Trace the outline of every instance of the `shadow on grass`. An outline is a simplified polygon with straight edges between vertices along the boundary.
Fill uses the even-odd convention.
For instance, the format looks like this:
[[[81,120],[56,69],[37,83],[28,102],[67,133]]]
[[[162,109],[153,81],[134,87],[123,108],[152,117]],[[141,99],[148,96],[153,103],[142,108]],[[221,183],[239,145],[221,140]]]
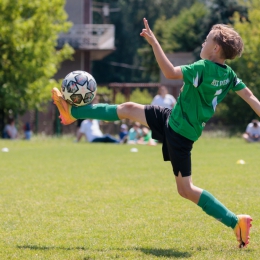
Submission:
[[[65,247],[51,246],[47,246],[31,245],[21,245],[23,246],[17,245],[17,248],[22,249],[40,250],[58,250],[56,249],[61,250],[68,250],[66,251],[73,250],[89,250],[89,248],[83,247]]]
[[[179,258],[188,258],[192,256],[190,253],[186,252],[181,252],[177,250],[171,249],[147,248],[136,248],[136,250],[139,250],[144,253],[148,255],[153,255],[158,257],[162,257]]]
[[[190,253],[186,252],[181,252],[177,250],[171,249],[150,248],[141,248],[135,247],[133,248],[111,248],[110,250],[115,251],[113,250],[124,251],[140,251],[145,254],[147,255],[151,255],[159,257],[181,258],[188,258],[192,256]],[[85,247],[68,247],[50,246],[30,245],[17,245],[17,248],[21,249],[40,250],[61,250],[69,251],[72,250],[82,250],[86,251],[88,250],[95,251],[105,251],[102,249],[95,249],[95,250]]]

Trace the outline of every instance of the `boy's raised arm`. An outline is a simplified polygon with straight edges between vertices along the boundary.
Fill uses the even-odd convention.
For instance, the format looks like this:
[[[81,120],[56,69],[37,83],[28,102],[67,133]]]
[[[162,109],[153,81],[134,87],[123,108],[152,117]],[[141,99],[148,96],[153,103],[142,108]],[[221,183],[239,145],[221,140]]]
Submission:
[[[145,29],[144,28],[140,34],[140,36],[144,37],[152,47],[153,49],[154,54],[158,64],[163,73],[166,78],[171,79],[182,79],[183,75],[180,67],[178,66],[175,67],[168,59],[162,49],[159,43],[150,28],[146,19],[147,18],[143,18]]]
[[[236,92],[240,97],[246,101],[259,117],[260,117],[260,103],[259,101],[254,95],[250,89],[246,87],[246,88],[243,89],[239,91],[236,91]]]

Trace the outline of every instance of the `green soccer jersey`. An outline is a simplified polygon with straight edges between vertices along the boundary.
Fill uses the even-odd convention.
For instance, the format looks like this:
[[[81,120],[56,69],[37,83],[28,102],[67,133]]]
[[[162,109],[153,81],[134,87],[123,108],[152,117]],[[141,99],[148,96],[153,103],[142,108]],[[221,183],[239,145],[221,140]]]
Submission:
[[[199,138],[207,122],[214,114],[217,104],[221,102],[230,89],[237,91],[246,87],[244,83],[239,79],[237,77],[235,73],[229,66],[217,64],[208,60],[200,60],[190,65],[181,66],[184,84],[182,88],[176,104],[170,115],[169,122],[170,127],[176,132],[189,139],[195,141]]]

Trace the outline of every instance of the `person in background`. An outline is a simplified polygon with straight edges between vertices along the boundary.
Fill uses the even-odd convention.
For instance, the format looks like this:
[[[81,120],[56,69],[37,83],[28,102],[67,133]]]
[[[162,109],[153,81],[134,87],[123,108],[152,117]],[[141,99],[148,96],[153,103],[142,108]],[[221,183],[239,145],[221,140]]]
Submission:
[[[158,90],[158,93],[154,98],[151,104],[151,105],[155,105],[165,107],[171,109],[173,108],[176,102],[176,99],[170,94],[168,94],[168,89],[164,86],[160,86]]]
[[[85,119],[78,119],[77,122],[76,138],[76,143],[77,141],[77,140],[81,139],[82,135],[81,136],[80,129],[81,125],[84,120]],[[98,95],[96,95],[93,100],[92,99],[91,105],[98,104],[100,99],[100,96]]]
[[[138,139],[142,136],[141,124],[138,122],[134,122],[133,126],[130,129],[128,133],[128,139],[127,143],[129,144],[133,144],[137,143]]]
[[[149,128],[145,127],[142,127],[142,137],[138,139],[137,144],[141,144],[152,145],[152,146],[157,145],[156,141],[152,138],[152,132]]]
[[[3,138],[8,139],[17,139],[18,135],[18,132],[15,126],[15,122],[13,118],[9,118],[8,121],[7,125],[5,126],[3,134]]]
[[[32,133],[31,130],[31,126],[29,122],[26,122],[24,126],[24,136],[25,140],[30,140],[31,138]]]
[[[77,142],[79,142],[84,135],[88,142],[92,142],[92,143],[96,142],[109,143],[119,143],[119,140],[118,140],[110,135],[108,134],[103,135],[102,131],[100,130],[99,121],[94,119],[87,119],[82,121],[79,131],[79,135],[77,137]]]
[[[246,131],[243,135],[243,138],[248,142],[259,142],[260,140],[260,122],[258,120],[254,119],[251,123],[249,123],[246,129]]]
[[[127,142],[128,132],[128,126],[126,124],[122,124],[120,128],[119,136],[120,142],[121,143],[125,143]]]

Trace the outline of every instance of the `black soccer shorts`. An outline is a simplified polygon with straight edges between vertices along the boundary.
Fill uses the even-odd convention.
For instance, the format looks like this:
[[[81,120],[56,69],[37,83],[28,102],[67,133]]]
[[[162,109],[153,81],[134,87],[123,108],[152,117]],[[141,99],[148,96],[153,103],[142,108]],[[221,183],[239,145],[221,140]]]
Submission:
[[[193,145],[194,141],[188,139],[172,130],[168,123],[170,115],[172,110],[170,109],[158,106],[146,105],[145,110],[146,120],[152,132],[152,138],[162,142],[162,150],[164,161],[171,161],[172,166],[175,176],[178,176],[179,171],[183,177],[191,176],[191,152]]]

